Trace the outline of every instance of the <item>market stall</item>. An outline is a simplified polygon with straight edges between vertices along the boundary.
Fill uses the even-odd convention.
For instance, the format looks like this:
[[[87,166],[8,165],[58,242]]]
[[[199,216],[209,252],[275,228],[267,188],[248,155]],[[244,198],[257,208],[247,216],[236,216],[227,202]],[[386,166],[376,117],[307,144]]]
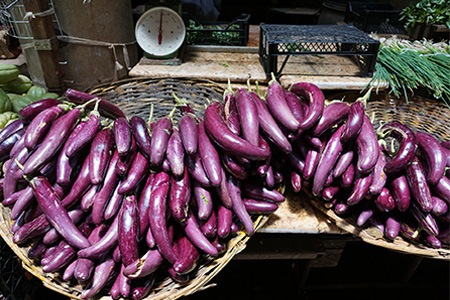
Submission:
[[[0,135],[2,198],[0,208],[0,234],[24,270],[61,297],[76,299],[172,299],[192,297],[214,289],[215,281],[233,263],[252,261],[294,260],[298,289],[304,291],[312,268],[336,268],[350,243],[358,242],[415,259],[402,278],[406,283],[424,258],[445,266],[449,264],[450,142],[448,125],[450,86],[450,47],[447,41],[412,41],[404,37],[377,35],[345,23],[316,25],[268,24],[249,25],[250,16],[242,15],[223,27],[215,23],[212,28],[186,20],[175,3],[146,7],[132,23],[131,13],[120,16],[135,26],[133,34],[126,25],[118,41],[103,42],[99,22],[95,30],[71,31],[71,18],[58,21],[49,43],[35,37],[40,46],[25,58],[44,56],[40,67],[27,74],[11,63],[0,65],[0,102],[4,119]],[[48,6],[33,6],[24,2],[19,13],[35,18],[64,15],[68,8],[56,2]],[[87,17],[103,9],[104,2],[71,4]],[[80,52],[96,57],[103,68],[93,71],[78,62]],[[50,71],[46,61],[57,62],[61,53],[68,63]],[[58,55],[48,55],[52,45],[54,37],[63,48]],[[21,3],[3,6],[4,19]],[[34,40],[19,35],[23,49]],[[325,288],[334,284],[312,284],[310,290]]]

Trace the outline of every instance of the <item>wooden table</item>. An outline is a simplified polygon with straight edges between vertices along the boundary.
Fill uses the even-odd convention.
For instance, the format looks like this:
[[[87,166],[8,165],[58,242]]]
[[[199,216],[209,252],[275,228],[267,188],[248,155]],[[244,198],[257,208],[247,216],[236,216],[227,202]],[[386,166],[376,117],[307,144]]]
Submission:
[[[187,46],[182,63],[174,66],[171,62],[154,64],[144,57],[130,70],[129,77],[149,76],[159,78],[168,78],[166,77],[208,79],[225,84],[229,81],[233,84],[246,84],[247,82],[265,84],[269,81],[259,60],[258,47],[253,46],[247,47]],[[318,56],[306,55],[291,58],[286,66],[280,79],[280,83],[286,87],[295,82],[302,81],[312,82],[325,90],[363,90],[372,78],[358,76],[359,68],[351,59],[336,55]],[[376,86],[380,89],[387,88],[386,84],[382,83]]]

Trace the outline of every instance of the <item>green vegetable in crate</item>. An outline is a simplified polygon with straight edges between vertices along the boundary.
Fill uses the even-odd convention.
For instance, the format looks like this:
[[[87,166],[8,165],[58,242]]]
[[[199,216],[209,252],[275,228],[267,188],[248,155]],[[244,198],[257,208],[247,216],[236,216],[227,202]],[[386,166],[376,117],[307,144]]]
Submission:
[[[15,79],[19,76],[20,72],[17,66],[10,64],[0,64],[0,84],[6,83],[11,81]]]
[[[32,84],[32,83],[31,79],[26,76],[22,74],[19,74],[17,78],[11,81],[4,83],[3,82],[0,86],[7,92],[21,94],[25,93],[31,88]]]
[[[35,101],[34,99],[27,95],[23,95],[16,98],[11,101],[11,107],[13,112],[18,113],[21,109]]]
[[[7,124],[8,126],[9,122],[18,118],[18,114],[14,112],[8,111],[7,112],[1,113],[0,116],[0,129],[3,129]]]
[[[8,95],[4,90],[0,88],[0,113],[1,113],[12,110],[11,109],[11,101]]]

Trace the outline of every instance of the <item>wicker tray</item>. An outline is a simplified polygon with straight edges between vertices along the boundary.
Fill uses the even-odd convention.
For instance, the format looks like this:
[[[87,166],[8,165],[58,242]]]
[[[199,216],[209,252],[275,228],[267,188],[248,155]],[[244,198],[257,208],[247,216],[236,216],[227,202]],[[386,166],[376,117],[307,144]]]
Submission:
[[[224,89],[222,86],[212,81],[207,80],[176,78],[160,79],[144,78],[126,79],[107,84],[96,86],[88,92],[109,100],[120,107],[128,116],[138,115],[146,119],[150,116],[151,105],[154,105],[153,118],[161,117],[167,115],[173,110],[175,102],[174,94],[180,99],[187,100],[199,116],[202,116],[203,112],[208,101],[218,100],[222,100]],[[175,123],[181,115],[180,110],[176,110],[174,117]]]
[[[380,123],[395,120],[399,121],[417,130],[422,130],[432,134],[441,141],[450,140],[450,108],[444,103],[416,96],[407,102],[404,98],[398,99],[391,99],[388,97],[374,101],[369,101],[366,108],[366,113],[372,118],[375,129],[379,127]],[[350,217],[344,218],[335,214],[333,210],[325,208],[323,200],[313,197],[310,192],[311,202],[315,208],[326,214],[337,226],[343,230],[361,238],[364,242],[404,253],[439,259],[450,260],[450,248],[434,249],[424,245],[411,242],[399,237],[392,241],[388,241],[383,237],[383,233],[376,227],[367,227],[361,228],[356,225],[356,217]]]
[[[247,242],[250,237],[243,232],[239,232],[237,236],[228,241],[227,252],[215,259],[205,259],[198,268],[191,280],[184,284],[179,284],[169,279],[156,283],[151,293],[145,299],[159,300],[160,299],[175,299],[189,295],[212,286],[213,284],[208,285],[215,275],[219,273],[235,255],[244,250]],[[42,281],[43,285],[47,288],[73,299],[79,299],[82,290],[81,286],[76,285],[72,285],[64,281],[56,274],[43,272],[42,268],[34,263],[27,256],[28,247],[20,247],[12,241],[11,226],[12,222],[10,218],[10,209],[0,205],[0,235],[20,260],[24,269]],[[255,229],[257,230],[263,226],[268,219],[268,216],[260,216],[254,220]],[[107,300],[112,298],[109,296],[103,296],[100,300]]]
[[[211,81],[205,80],[175,79],[162,79],[141,78],[122,80],[107,84],[97,86],[88,92],[107,99],[118,105],[128,116],[139,115],[146,119],[150,116],[151,105],[154,104],[153,117],[158,118],[169,114],[175,106],[173,94],[182,99],[186,99],[200,117],[203,113],[205,104],[209,101],[222,99],[224,89],[219,85]],[[190,280],[183,284],[176,283],[168,277],[154,284],[151,294],[144,299],[175,299],[192,294],[213,285],[208,284],[215,275],[222,270],[233,257],[244,249],[249,238],[244,232],[240,231],[236,236],[229,240],[226,252],[215,259],[209,258],[203,258]],[[0,205],[0,235],[21,261],[23,268],[42,281],[44,286],[58,293],[74,299],[80,299],[82,287],[62,280],[58,274],[48,273],[43,272],[42,268],[27,257],[29,246],[20,247],[12,241],[10,209]],[[254,217],[255,231],[263,226],[269,217],[264,215]],[[173,118],[175,123],[181,115],[179,109]],[[101,300],[112,299],[108,296],[103,296]]]

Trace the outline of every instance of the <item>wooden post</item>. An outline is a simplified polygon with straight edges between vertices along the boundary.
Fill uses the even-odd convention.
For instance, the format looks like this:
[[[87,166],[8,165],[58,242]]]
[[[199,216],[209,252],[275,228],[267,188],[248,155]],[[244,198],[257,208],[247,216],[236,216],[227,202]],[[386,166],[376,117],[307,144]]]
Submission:
[[[46,88],[51,91],[62,91],[62,72],[59,64],[58,43],[56,38],[51,14],[44,16],[37,16],[29,18],[29,22],[32,32],[35,46],[38,53],[43,72]],[[48,1],[40,0],[35,0],[31,1],[23,1],[26,11],[35,14],[47,11],[49,7]]]

